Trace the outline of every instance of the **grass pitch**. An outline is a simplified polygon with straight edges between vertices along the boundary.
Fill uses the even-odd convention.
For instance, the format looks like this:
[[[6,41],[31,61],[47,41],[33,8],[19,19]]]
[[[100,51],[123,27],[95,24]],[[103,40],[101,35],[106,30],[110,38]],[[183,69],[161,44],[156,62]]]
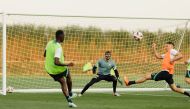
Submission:
[[[113,94],[109,93],[86,93],[84,96],[75,98],[72,100],[78,105],[77,109],[188,109],[190,106],[190,98],[170,91],[167,91],[163,92],[127,92],[120,94],[123,96],[117,97],[111,95]],[[62,93],[10,93],[6,96],[1,95],[0,98],[0,108],[3,109],[69,109],[69,108],[65,99]]]

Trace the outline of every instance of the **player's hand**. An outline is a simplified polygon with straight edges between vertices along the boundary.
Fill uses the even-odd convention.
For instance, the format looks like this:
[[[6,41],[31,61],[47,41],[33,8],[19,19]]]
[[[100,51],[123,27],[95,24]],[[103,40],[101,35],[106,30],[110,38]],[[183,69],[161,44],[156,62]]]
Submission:
[[[117,80],[122,86],[123,84],[123,82],[122,81],[118,76]]]
[[[184,61],[184,64],[187,65],[188,63],[188,61]]]
[[[157,48],[156,47],[156,43],[153,43],[152,46],[153,49]]]
[[[75,63],[71,62],[66,65],[68,66],[74,66],[74,64]]]
[[[175,62],[172,60],[171,59],[170,64],[173,64]]]

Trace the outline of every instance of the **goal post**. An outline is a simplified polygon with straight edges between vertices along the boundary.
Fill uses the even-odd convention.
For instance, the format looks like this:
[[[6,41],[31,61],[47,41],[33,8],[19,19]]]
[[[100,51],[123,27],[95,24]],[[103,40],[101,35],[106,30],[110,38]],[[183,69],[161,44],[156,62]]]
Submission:
[[[6,51],[7,43],[6,45],[7,40],[6,42],[7,37],[6,34],[7,36],[6,31],[7,27],[6,26],[6,13],[3,13],[3,17],[2,15],[3,19],[3,23],[2,21],[3,26],[2,33],[3,31],[2,38],[2,94],[5,95],[6,95],[6,80],[7,82],[6,77]]]
[[[83,72],[83,66],[87,64],[95,64],[99,58],[103,57],[106,50],[110,50],[112,53],[112,57],[116,62],[121,78],[126,75],[132,80],[139,78],[147,73],[158,72],[160,68],[161,61],[155,59],[152,50],[152,44],[153,42],[157,43],[157,48],[159,53],[163,53],[163,45],[168,41],[174,42],[177,50],[180,46],[180,51],[184,55],[184,59],[190,58],[190,45],[189,41],[190,29],[188,23],[188,19],[151,18],[109,17],[79,16],[42,15],[20,14],[0,14],[0,17],[2,17],[0,29],[1,36],[0,38],[2,43],[1,47],[2,63],[2,73],[1,88],[4,95],[6,95],[6,87],[14,87],[14,92],[54,92],[61,91],[58,83],[54,82],[52,78],[45,72],[43,52],[47,43],[54,38],[56,29],[63,29],[65,33],[65,40],[63,44],[64,53],[65,57],[65,61],[73,61],[76,65],[70,68],[73,82],[73,91],[80,91],[84,86],[93,76],[91,72]],[[118,91],[155,91],[168,90],[164,81],[155,83],[154,81],[149,81],[140,85],[135,85],[129,88],[127,88],[118,84]],[[184,60],[181,60],[175,64],[175,74],[174,78],[176,83],[187,89],[190,87],[184,82],[186,67],[183,63]],[[105,92],[112,91],[112,84],[102,81],[88,90],[94,92],[103,91]],[[143,33],[143,39],[140,41],[136,41],[132,36],[132,32],[139,31]]]

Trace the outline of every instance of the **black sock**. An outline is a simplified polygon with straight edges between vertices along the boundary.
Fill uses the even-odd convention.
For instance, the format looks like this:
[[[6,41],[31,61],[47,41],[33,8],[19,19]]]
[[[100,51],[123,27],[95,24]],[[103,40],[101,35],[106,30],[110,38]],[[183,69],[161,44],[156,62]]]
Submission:
[[[190,93],[185,91],[184,94],[185,95],[190,97]]]
[[[67,101],[72,103],[72,101],[70,97],[71,96],[66,96]]]
[[[113,82],[113,92],[116,93],[117,81],[118,80],[114,81]]]
[[[72,96],[74,94],[71,92],[69,92],[69,96]]]
[[[128,85],[136,84],[136,82],[134,81],[129,81]]]

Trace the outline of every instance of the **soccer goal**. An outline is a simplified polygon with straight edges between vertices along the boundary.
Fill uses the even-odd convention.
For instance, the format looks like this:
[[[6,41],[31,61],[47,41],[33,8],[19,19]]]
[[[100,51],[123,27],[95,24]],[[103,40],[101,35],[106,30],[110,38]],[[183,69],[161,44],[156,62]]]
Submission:
[[[50,92],[61,91],[58,83],[54,82],[52,78],[45,72],[44,65],[44,59],[43,55],[47,42],[54,38],[54,34],[57,29],[64,29],[66,36],[63,45],[64,53],[66,61],[73,61],[76,65],[70,68],[73,82],[73,91],[80,91],[83,87],[93,76],[91,72],[84,72],[83,68],[85,64],[95,64],[98,59],[104,56],[104,52],[109,49],[112,53],[112,57],[116,62],[121,78],[126,74],[131,79],[135,79],[147,73],[158,72],[160,69],[161,62],[155,58],[152,52],[152,44],[153,42],[157,43],[157,48],[160,53],[163,53],[163,46],[165,42],[170,41],[174,42],[175,48],[181,51],[184,57],[184,59],[176,63],[175,68],[175,83],[187,89],[190,87],[184,81],[186,67],[182,62],[190,56],[190,29],[188,23],[188,19],[151,18],[141,18],[119,17],[70,16],[50,15],[15,14],[8,14],[0,13],[0,36],[1,48],[0,55],[2,56],[1,61],[1,73],[2,79],[0,79],[0,88],[5,96],[7,87],[13,87],[15,92]],[[167,85],[164,81],[155,83],[153,80],[140,85],[136,85],[127,88],[118,84],[118,91],[149,91],[168,90]],[[101,91],[101,92],[112,91],[112,84],[103,81],[96,84],[88,91],[96,92]],[[139,41],[134,40],[132,33],[138,31],[143,32],[143,39]]]

